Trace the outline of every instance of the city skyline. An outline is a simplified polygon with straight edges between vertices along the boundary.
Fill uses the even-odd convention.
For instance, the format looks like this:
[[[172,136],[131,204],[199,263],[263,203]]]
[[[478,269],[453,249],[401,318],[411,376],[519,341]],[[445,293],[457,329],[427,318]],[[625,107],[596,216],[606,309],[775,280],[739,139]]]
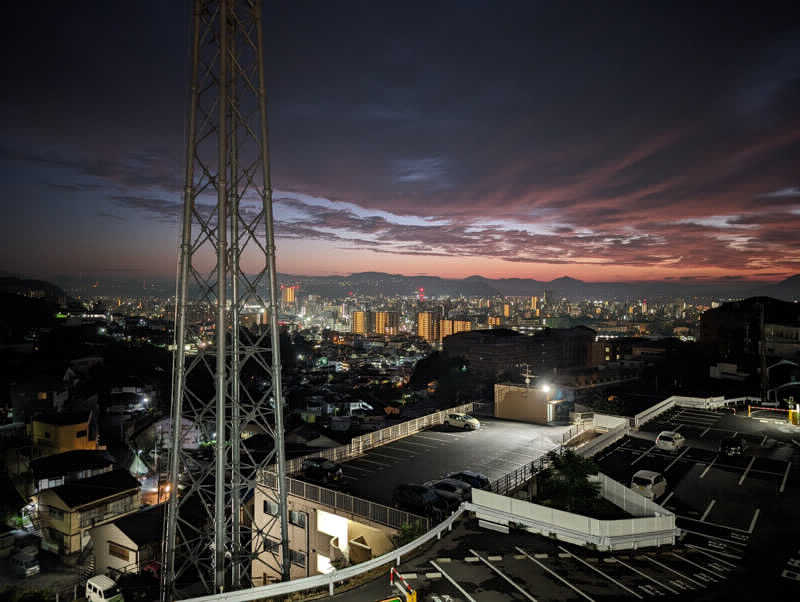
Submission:
[[[557,6],[425,5],[425,10],[307,5],[265,6],[266,56],[279,271],[289,274],[321,275],[373,271],[446,277],[531,278],[545,281],[567,276],[590,282],[739,277],[777,281],[800,272],[796,235],[800,220],[800,184],[795,173],[800,155],[799,85],[800,33],[779,10],[639,6],[635,4]],[[0,154],[5,193],[0,270],[44,277],[68,272],[174,278],[183,157],[188,35],[185,5],[121,6],[98,4],[79,6],[69,13],[16,6],[14,20],[31,24],[10,34],[7,51],[17,59],[6,70],[5,125]],[[40,32],[36,44],[30,44],[30,30]]]

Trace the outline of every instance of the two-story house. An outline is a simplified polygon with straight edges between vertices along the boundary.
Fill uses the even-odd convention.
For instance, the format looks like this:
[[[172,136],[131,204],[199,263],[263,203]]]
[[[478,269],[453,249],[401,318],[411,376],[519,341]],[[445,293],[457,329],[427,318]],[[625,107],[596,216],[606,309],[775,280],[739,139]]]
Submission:
[[[145,508],[110,522],[93,528],[90,533],[94,544],[95,566],[98,573],[129,572],[140,572],[151,562],[160,560],[165,503]]]
[[[60,554],[64,560],[68,562],[77,558],[78,554],[87,546],[90,540],[89,530],[93,527],[113,520],[140,508],[140,483],[126,469],[117,469],[84,479],[69,482],[57,487],[41,491],[38,497],[38,506],[42,532],[42,548]]]
[[[33,441],[34,448],[38,450],[38,455],[47,455],[76,450],[90,450],[97,449],[97,435],[92,411],[77,411],[79,412],[46,413],[38,415],[32,419],[30,435]]]

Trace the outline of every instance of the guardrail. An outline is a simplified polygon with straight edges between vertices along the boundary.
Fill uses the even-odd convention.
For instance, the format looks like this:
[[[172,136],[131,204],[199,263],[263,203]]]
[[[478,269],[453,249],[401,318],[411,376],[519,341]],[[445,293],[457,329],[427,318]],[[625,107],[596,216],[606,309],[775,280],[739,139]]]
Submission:
[[[507,495],[515,491],[526,484],[535,475],[550,466],[551,462],[545,454],[492,482],[489,487],[489,491],[501,495]],[[556,448],[557,453],[561,453],[563,448]]]
[[[335,584],[346,580],[391,563],[400,564],[400,559],[424,544],[435,539],[439,539],[444,531],[450,531],[454,522],[465,512],[472,511],[473,505],[464,501],[452,515],[421,536],[407,544],[383,555],[353,566],[319,575],[231,592],[210,595],[189,599],[193,602],[243,602],[268,598],[299,592],[327,588],[329,596],[333,596]]]
[[[287,475],[300,471],[304,460],[313,457],[322,457],[335,462],[341,462],[361,454],[365,451],[408,436],[430,427],[442,424],[447,413],[468,413],[472,411],[473,403],[468,403],[397,424],[353,438],[349,444],[333,448],[321,449],[315,453],[287,460],[286,465]]]
[[[696,408],[703,409],[714,409],[742,401],[746,401],[755,398],[745,397],[727,400],[722,397],[717,397],[701,398],[681,396],[671,396],[666,399],[635,415],[634,418],[634,426],[638,428],[675,406]]]
[[[614,520],[601,520],[483,491],[477,490],[473,492],[473,503],[468,506],[478,518],[506,526],[512,523],[523,526],[529,531],[541,533],[576,545],[591,545],[604,551],[670,544],[674,544],[678,531],[675,525],[675,515],[661,508],[652,515]]]
[[[332,509],[347,512],[393,528],[399,529],[403,524],[420,524],[427,530],[430,524],[429,519],[421,516],[379,504],[341,492],[326,488],[287,477],[287,493],[308,500],[319,503]],[[275,490],[277,477],[274,473],[269,472],[264,474],[264,485]]]
[[[608,430],[607,432],[591,440],[587,443],[575,449],[577,454],[585,458],[591,457],[626,436],[630,431],[630,425],[626,422]]]

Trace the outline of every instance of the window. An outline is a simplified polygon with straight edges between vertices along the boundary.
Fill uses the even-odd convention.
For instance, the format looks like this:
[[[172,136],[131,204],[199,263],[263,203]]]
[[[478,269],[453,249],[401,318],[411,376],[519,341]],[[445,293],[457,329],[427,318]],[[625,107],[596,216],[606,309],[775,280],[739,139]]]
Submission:
[[[277,515],[279,510],[278,504],[270,500],[264,500],[263,505],[263,510],[265,514],[273,515]]]
[[[110,555],[123,560],[127,562],[130,559],[129,554],[129,550],[115,543],[108,541],[108,550]]]
[[[305,568],[306,562],[306,556],[305,552],[293,550],[290,550],[290,560],[291,562]]]
[[[51,517],[58,520],[63,520],[65,512],[55,507],[49,506],[47,508],[48,513]]]
[[[76,432],[76,438],[83,438],[87,437],[87,431],[85,430],[81,430]]]
[[[44,433],[44,437],[47,439],[50,439],[51,437],[51,435],[49,431],[45,431]]]
[[[264,550],[267,552],[271,552],[277,554],[280,549],[280,542],[269,538],[270,537],[264,537]]]
[[[47,400],[47,392],[38,392],[37,396],[38,400]]]
[[[305,530],[306,524],[306,517],[305,513],[301,512],[293,511],[289,511],[289,522],[293,525],[297,526]]]

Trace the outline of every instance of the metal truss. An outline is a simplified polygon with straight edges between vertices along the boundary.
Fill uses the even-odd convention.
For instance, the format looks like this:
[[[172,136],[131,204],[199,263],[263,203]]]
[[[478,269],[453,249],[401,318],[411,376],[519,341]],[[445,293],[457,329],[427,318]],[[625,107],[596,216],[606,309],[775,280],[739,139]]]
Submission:
[[[161,597],[163,601],[251,586],[255,572],[272,580],[288,579],[289,559],[283,443],[281,372],[277,307],[277,282],[269,159],[260,0],[195,0],[193,12],[191,95],[188,120],[183,217],[180,245],[173,366],[172,421],[168,482],[172,489],[165,513]],[[280,511],[256,525],[254,503],[257,488]],[[277,463],[278,490],[259,484],[259,472]],[[185,443],[186,426],[200,430],[205,444],[190,450]]]

